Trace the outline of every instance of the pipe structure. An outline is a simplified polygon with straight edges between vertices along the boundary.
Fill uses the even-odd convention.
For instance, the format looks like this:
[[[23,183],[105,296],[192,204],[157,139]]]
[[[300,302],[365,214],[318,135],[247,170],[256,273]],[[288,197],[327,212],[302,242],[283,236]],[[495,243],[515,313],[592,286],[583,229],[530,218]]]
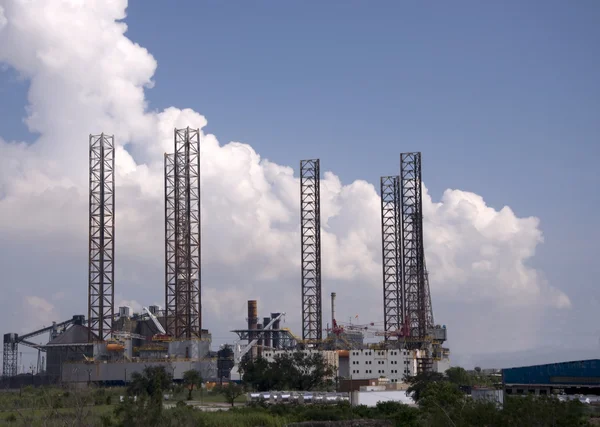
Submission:
[[[276,349],[280,347],[280,345],[279,332],[273,332],[272,335],[272,347]],[[273,323],[272,328],[274,330],[279,330],[280,328],[280,320],[278,320]],[[273,319],[279,316],[281,314],[279,313],[271,313],[271,318]]]
[[[264,347],[271,347],[271,333],[265,332],[263,335],[263,343]],[[263,320],[263,325],[266,326],[270,323],[271,319],[270,317],[264,317]]]
[[[257,348],[257,355],[258,357],[262,357],[263,343],[263,337],[261,334],[261,336],[258,340],[256,348]],[[263,328],[263,324],[259,323],[257,325],[257,330],[262,330]]]

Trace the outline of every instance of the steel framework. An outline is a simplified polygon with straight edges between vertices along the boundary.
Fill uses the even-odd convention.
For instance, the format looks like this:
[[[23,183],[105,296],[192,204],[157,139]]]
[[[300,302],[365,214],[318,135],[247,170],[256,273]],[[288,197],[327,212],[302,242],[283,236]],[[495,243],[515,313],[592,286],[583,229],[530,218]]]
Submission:
[[[400,188],[398,176],[385,176],[380,179],[381,199],[382,249],[384,321],[385,340],[399,336],[399,333],[403,332],[402,328],[404,316],[403,307],[404,296],[402,286],[401,245],[400,232]]]
[[[13,333],[4,334],[3,343],[3,376],[8,377],[16,376],[18,369],[18,335]]]
[[[310,160],[301,160],[300,165],[301,233],[302,315],[302,340],[309,342],[318,342],[322,340],[322,314],[321,291],[321,251],[320,228],[320,169],[319,158]]]
[[[200,211],[200,130],[187,128],[174,130],[174,154],[165,154],[165,276],[166,283],[165,294],[166,332],[174,338],[201,338],[201,303],[200,226],[201,222]]]
[[[102,340],[110,339],[114,312],[114,212],[115,207],[114,180],[114,166],[115,162],[114,137],[103,133],[99,135],[89,135],[89,167],[90,171],[89,186],[89,278],[88,300],[89,338],[91,341],[95,333]]]
[[[421,152],[402,153],[400,159],[400,200],[401,210],[400,217],[402,240],[401,262],[402,268],[402,286],[404,294],[404,323],[409,330],[412,346],[421,346],[421,340],[425,340],[429,329],[433,327],[433,317],[430,299],[429,285],[426,271],[423,238],[422,195],[421,159]]]

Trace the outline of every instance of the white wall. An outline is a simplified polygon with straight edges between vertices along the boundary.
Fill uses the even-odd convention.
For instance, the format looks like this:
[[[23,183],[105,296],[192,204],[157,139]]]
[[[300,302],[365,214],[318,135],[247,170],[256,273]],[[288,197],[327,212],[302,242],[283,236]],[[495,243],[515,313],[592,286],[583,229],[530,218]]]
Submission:
[[[354,392],[352,396],[352,405],[365,405],[373,408],[378,402],[393,401],[403,403],[403,404],[414,405],[415,403],[413,399],[406,395],[406,391],[362,391],[358,392]]]

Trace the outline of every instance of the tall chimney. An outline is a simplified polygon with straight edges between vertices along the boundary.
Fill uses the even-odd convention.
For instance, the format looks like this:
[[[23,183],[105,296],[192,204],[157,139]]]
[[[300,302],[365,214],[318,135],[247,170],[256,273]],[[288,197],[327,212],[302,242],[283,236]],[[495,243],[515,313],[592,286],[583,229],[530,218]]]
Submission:
[[[253,341],[256,337],[256,333],[252,331],[257,329],[258,322],[257,305],[257,300],[248,300],[248,329],[250,330],[249,335],[249,342]],[[257,348],[258,347],[254,346],[251,351],[251,356],[254,360],[257,356]]]
[[[335,319],[335,302],[336,294],[337,293],[333,292],[331,294],[331,313],[332,319],[331,326],[333,330]]]

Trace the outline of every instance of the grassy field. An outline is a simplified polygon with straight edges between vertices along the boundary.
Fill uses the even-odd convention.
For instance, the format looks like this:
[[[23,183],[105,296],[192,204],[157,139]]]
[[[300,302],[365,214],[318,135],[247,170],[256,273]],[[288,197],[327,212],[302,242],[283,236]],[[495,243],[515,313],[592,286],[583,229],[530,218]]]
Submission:
[[[120,401],[120,396],[127,394],[124,387],[80,389],[42,388],[35,388],[27,387],[19,391],[0,393],[0,425],[26,425],[37,426],[52,424],[52,420],[56,420],[56,425],[63,424],[58,420],[67,420],[86,419],[86,425],[102,425],[102,419],[109,420],[114,420],[114,413]],[[229,406],[222,395],[204,390],[193,390],[191,401],[187,401],[189,391],[179,389],[177,393],[165,393],[171,396],[165,403],[170,405],[183,401],[192,405],[215,406]],[[224,415],[220,414],[206,414],[208,425],[229,425],[221,423],[221,419],[232,421],[232,415]],[[237,397],[235,404],[239,405],[245,403],[245,395]]]

